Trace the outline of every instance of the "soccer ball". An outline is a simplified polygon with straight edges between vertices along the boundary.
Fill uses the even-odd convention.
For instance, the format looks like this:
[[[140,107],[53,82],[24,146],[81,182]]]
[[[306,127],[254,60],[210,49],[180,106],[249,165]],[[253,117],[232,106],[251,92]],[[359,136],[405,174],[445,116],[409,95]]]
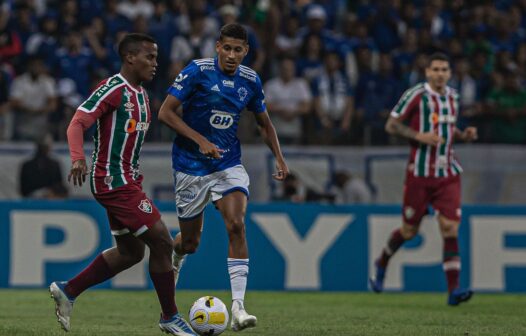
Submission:
[[[192,327],[199,335],[204,336],[219,335],[226,330],[229,319],[229,313],[224,303],[218,298],[211,296],[204,296],[195,301],[190,310],[189,315],[189,320]]]

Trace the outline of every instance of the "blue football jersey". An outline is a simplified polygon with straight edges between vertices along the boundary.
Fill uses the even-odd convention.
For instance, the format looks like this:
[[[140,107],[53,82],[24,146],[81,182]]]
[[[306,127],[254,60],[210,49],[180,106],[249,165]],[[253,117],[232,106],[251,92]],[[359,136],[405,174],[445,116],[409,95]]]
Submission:
[[[177,171],[196,176],[203,176],[232,167],[241,163],[241,156],[240,143],[237,137],[237,128],[242,111],[246,108],[253,113],[261,113],[265,111],[264,95],[260,79],[256,72],[247,67],[240,65],[233,76],[223,72],[219,67],[217,58],[205,58],[191,61],[182,71],[167,92],[182,101],[183,107],[183,119],[188,126],[201,134],[223,151],[221,159],[212,159],[200,153],[198,145],[187,137],[177,136],[174,140],[172,152],[172,158],[173,168]]]

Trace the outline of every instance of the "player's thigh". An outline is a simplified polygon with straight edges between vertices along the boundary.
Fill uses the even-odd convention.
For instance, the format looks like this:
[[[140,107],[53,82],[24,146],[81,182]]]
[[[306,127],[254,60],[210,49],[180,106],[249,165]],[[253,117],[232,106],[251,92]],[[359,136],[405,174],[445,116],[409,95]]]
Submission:
[[[227,229],[233,228],[236,226],[243,225],[245,216],[248,198],[249,177],[242,165],[237,165],[220,172],[221,176],[213,186],[211,190],[212,200],[224,218]]]
[[[142,190],[140,185],[126,185],[109,192],[94,195],[97,201],[106,209],[110,224],[111,231],[114,236],[123,235],[130,233],[137,236],[152,227],[160,218],[160,213],[153,203]]]
[[[126,233],[128,234],[118,235],[114,236],[116,242],[116,246],[119,254],[124,256],[131,257],[138,260],[142,260],[143,256],[144,256],[145,246],[144,242],[139,239],[130,233]]]
[[[166,226],[160,218],[155,224],[138,236],[151,250],[158,250],[170,254],[173,247],[173,243],[172,238]]]
[[[439,215],[444,217],[449,221],[444,221],[444,223],[451,221],[452,222],[460,222],[461,216],[461,187],[460,178],[459,175],[440,179],[435,188],[431,202],[433,207],[439,214]]]
[[[404,186],[403,204],[402,213],[404,224],[418,227],[423,216],[427,214],[427,208],[430,201],[430,196],[428,186],[428,178],[411,176],[411,174],[407,174]]]
[[[201,216],[210,199],[210,191],[211,187],[210,178],[207,176],[196,176],[190,175],[180,172],[174,171],[175,195],[176,210],[180,221],[190,221]]]

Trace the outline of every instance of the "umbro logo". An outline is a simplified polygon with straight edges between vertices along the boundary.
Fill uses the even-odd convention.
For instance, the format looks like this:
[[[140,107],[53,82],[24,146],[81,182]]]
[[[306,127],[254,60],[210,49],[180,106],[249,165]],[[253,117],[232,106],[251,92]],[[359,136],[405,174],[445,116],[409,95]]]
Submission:
[[[216,84],[210,89],[213,91],[220,92],[220,90],[217,84]]]

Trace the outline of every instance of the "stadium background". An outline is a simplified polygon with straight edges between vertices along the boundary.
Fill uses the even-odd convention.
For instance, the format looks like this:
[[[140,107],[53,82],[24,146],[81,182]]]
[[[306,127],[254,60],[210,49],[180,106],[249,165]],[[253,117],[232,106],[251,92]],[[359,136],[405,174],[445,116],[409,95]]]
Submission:
[[[251,203],[247,219],[252,255],[249,289],[365,290],[374,252],[380,250],[391,227],[398,225],[406,147],[405,142],[388,137],[383,130],[387,114],[404,90],[424,79],[425,58],[433,51],[445,51],[451,58],[453,77],[450,84],[459,91],[463,114],[458,126],[473,125],[479,127],[480,139],[477,144],[457,145],[457,153],[464,167],[463,188],[464,215],[461,236],[463,259],[462,283],[480,291],[526,291],[526,147],[526,16],[526,1],[262,1],[130,1],[103,0],[27,1],[2,1],[0,19],[0,184],[0,287],[43,287],[53,280],[68,278],[87,265],[91,258],[111,244],[102,209],[92,200],[87,189],[79,190],[66,185],[21,197],[20,189],[21,164],[32,156],[35,142],[53,144],[51,156],[60,162],[64,176],[70,166],[64,132],[76,107],[99,80],[118,71],[119,62],[115,47],[124,31],[148,32],[159,42],[159,70],[154,82],[147,84],[153,111],[157,111],[174,76],[191,58],[208,57],[219,27],[232,17],[249,27],[251,52],[245,62],[257,70],[266,84],[280,76],[281,59],[293,59],[296,77],[305,82],[310,97],[307,113],[293,117],[296,131],[284,134],[284,152],[300,181],[299,198],[287,199],[278,185],[271,183],[272,162],[266,149],[259,141],[252,117],[242,118],[239,135],[244,146],[244,162],[251,177]],[[440,269],[440,239],[430,216],[420,237],[402,251],[386,285],[393,290],[441,291],[446,287]],[[154,196],[174,234],[178,229],[171,192],[170,141],[174,134],[154,120],[141,160],[147,193]],[[181,288],[228,289],[224,254],[226,239],[217,213],[210,207],[206,213],[207,224],[201,251],[190,258],[181,281]],[[362,180],[372,195],[366,204],[341,204],[335,194],[336,171],[352,174],[356,182]],[[102,287],[123,288],[151,288],[143,264]],[[35,92],[24,85],[24,77],[36,58],[45,65],[43,89]],[[207,277],[199,266],[209,264],[216,277]],[[256,265],[276,265],[269,274]],[[331,66],[338,69],[336,77],[329,77]],[[317,251],[306,259],[304,249]],[[269,110],[272,119],[279,123],[277,113]],[[91,144],[87,133],[87,154]]]

